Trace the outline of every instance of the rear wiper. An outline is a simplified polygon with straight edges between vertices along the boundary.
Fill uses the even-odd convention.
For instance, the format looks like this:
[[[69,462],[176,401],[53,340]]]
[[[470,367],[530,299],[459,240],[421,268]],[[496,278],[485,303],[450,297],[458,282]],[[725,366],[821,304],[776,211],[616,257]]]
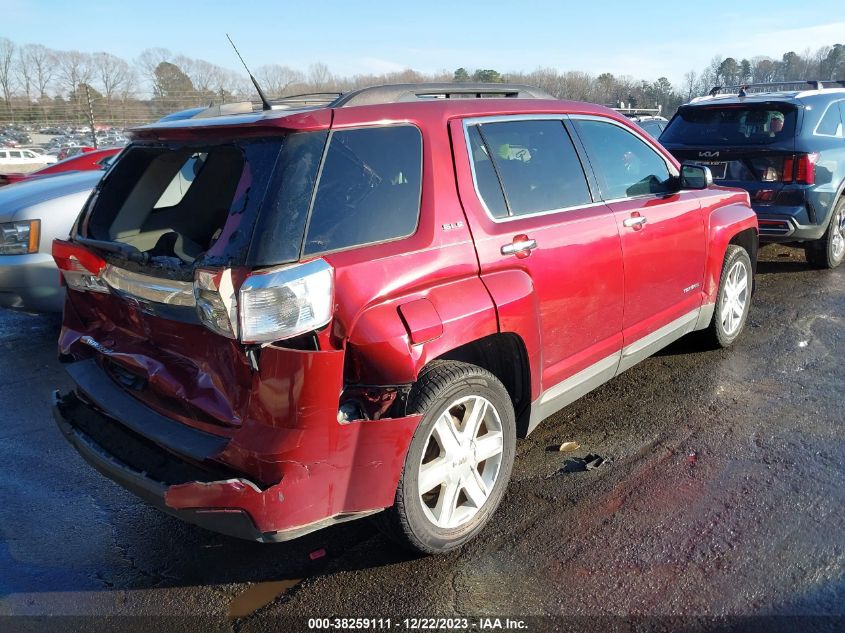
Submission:
[[[146,264],[149,260],[149,254],[141,251],[130,244],[87,238],[76,235],[75,240],[84,245],[103,251],[117,254],[131,262],[142,264]]]

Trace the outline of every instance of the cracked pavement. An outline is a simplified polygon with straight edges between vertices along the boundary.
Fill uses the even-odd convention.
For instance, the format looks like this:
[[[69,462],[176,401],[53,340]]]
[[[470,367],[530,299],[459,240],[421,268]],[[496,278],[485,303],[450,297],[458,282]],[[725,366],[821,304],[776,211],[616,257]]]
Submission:
[[[61,437],[50,415],[50,393],[69,384],[55,358],[58,318],[0,312],[0,402],[4,422],[0,434],[0,615],[172,615],[180,630],[272,631],[288,616],[514,616],[518,615],[613,616],[835,615],[834,625],[845,626],[845,387],[845,267],[827,272],[809,270],[799,249],[764,247],[748,327],[732,350],[702,351],[694,339],[682,340],[545,421],[529,439],[519,442],[511,486],[490,527],[460,551],[443,557],[416,558],[388,543],[366,520],[339,525],[285,544],[263,545],[239,541],[184,524],[149,507],[88,467]],[[560,472],[565,460],[589,454],[600,455],[608,461],[590,472]],[[570,439],[581,444],[576,452],[549,450]],[[324,546],[328,555],[312,561],[308,554]],[[236,598],[237,608],[240,618],[228,617]]]

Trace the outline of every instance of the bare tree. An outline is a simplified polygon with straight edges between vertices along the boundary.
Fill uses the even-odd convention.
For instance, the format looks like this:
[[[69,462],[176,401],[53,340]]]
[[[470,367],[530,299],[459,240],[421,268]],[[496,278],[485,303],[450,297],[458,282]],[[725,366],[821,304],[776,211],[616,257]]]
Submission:
[[[6,38],[0,38],[0,89],[2,89],[4,99],[8,107],[11,108],[12,89],[14,80],[14,72],[13,72],[16,47],[12,41]]]
[[[50,84],[55,76],[56,70],[56,66],[55,53],[43,45],[37,44],[27,44],[23,49],[26,62],[30,69],[31,77],[39,99],[43,99],[47,97],[47,91]]]
[[[131,72],[129,64],[124,60],[111,54],[104,52],[94,53],[93,60],[93,70],[103,90],[103,94],[108,104],[119,93],[122,87],[129,79]]]
[[[751,59],[752,67],[752,81],[755,83],[762,83],[774,81],[777,70],[776,62],[767,57],[755,57]]]
[[[324,90],[328,88],[333,79],[332,75],[327,66],[322,61],[309,65],[308,76],[308,82],[311,88],[317,91]]]
[[[683,86],[687,101],[692,99],[698,88],[698,73],[694,70],[690,70],[684,74],[684,81]]]
[[[178,66],[189,76],[195,89],[200,92],[204,93],[215,92],[220,82],[221,75],[225,71],[216,65],[201,59],[196,59],[180,55],[172,61]]]
[[[19,47],[17,53],[17,60],[15,66],[15,72],[17,76],[19,85],[23,88],[23,92],[28,102],[31,102],[33,81],[32,68],[27,54],[26,47]]]
[[[260,83],[269,96],[276,97],[280,97],[284,95],[286,90],[293,85],[304,82],[305,78],[302,73],[287,66],[275,64],[260,66],[256,71],[256,75]]]
[[[161,87],[158,82],[158,78],[156,74],[156,70],[162,62],[170,61],[174,56],[168,49],[162,48],[151,48],[143,51],[136,60],[136,64],[143,78],[149,82],[152,92],[154,96],[160,96],[162,92]]]
[[[57,54],[57,77],[60,83],[61,88],[65,89],[68,94],[76,92],[80,84],[90,84],[94,73],[90,55],[77,51],[62,51]]]
[[[74,117],[78,119],[82,117],[82,97],[80,88],[83,84],[89,87],[93,74],[93,69],[90,55],[79,51],[61,51],[56,54],[57,66],[57,77],[60,87],[65,90],[69,100],[72,96],[75,109]]]

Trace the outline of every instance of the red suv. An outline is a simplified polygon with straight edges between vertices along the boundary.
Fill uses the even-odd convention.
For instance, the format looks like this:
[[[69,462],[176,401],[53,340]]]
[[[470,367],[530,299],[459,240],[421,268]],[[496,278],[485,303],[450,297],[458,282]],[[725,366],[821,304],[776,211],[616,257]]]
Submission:
[[[511,470],[517,436],[526,436],[544,418],[688,332],[705,329],[714,343],[726,347],[738,337],[748,314],[758,239],[756,219],[746,192],[712,186],[707,167],[684,166],[623,116],[601,106],[556,100],[525,86],[451,84],[383,86],[345,94],[327,105],[199,117],[141,127],[87,203],[69,240],[54,242],[54,255],[68,288],[59,352],[77,388],[56,398],[54,416],[69,441],[98,470],[172,515],[220,532],[262,542],[284,541],[334,523],[375,514],[386,531],[405,544],[429,554],[458,547],[481,530],[502,498]]]

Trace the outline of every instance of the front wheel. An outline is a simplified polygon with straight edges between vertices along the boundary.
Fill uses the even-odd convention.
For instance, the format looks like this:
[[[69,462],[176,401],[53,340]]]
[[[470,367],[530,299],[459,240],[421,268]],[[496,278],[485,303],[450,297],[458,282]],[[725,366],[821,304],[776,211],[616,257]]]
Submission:
[[[401,545],[425,554],[441,553],[460,547],[482,530],[503,497],[510,475],[515,453],[516,427],[512,402],[502,383],[488,371],[474,365],[452,361],[435,361],[422,372],[409,397],[410,411],[424,414],[411,442],[393,506],[375,517],[382,530]]]
[[[845,198],[840,198],[833,210],[831,219],[826,232],[819,240],[808,242],[805,246],[805,252],[808,263],[814,268],[823,269],[832,269],[838,267],[845,259]]]
[[[710,325],[705,332],[710,346],[725,348],[731,345],[738,337],[744,328],[749,310],[753,280],[753,272],[750,258],[746,250],[737,245],[729,245],[726,252],[721,273],[720,283],[713,317]]]

